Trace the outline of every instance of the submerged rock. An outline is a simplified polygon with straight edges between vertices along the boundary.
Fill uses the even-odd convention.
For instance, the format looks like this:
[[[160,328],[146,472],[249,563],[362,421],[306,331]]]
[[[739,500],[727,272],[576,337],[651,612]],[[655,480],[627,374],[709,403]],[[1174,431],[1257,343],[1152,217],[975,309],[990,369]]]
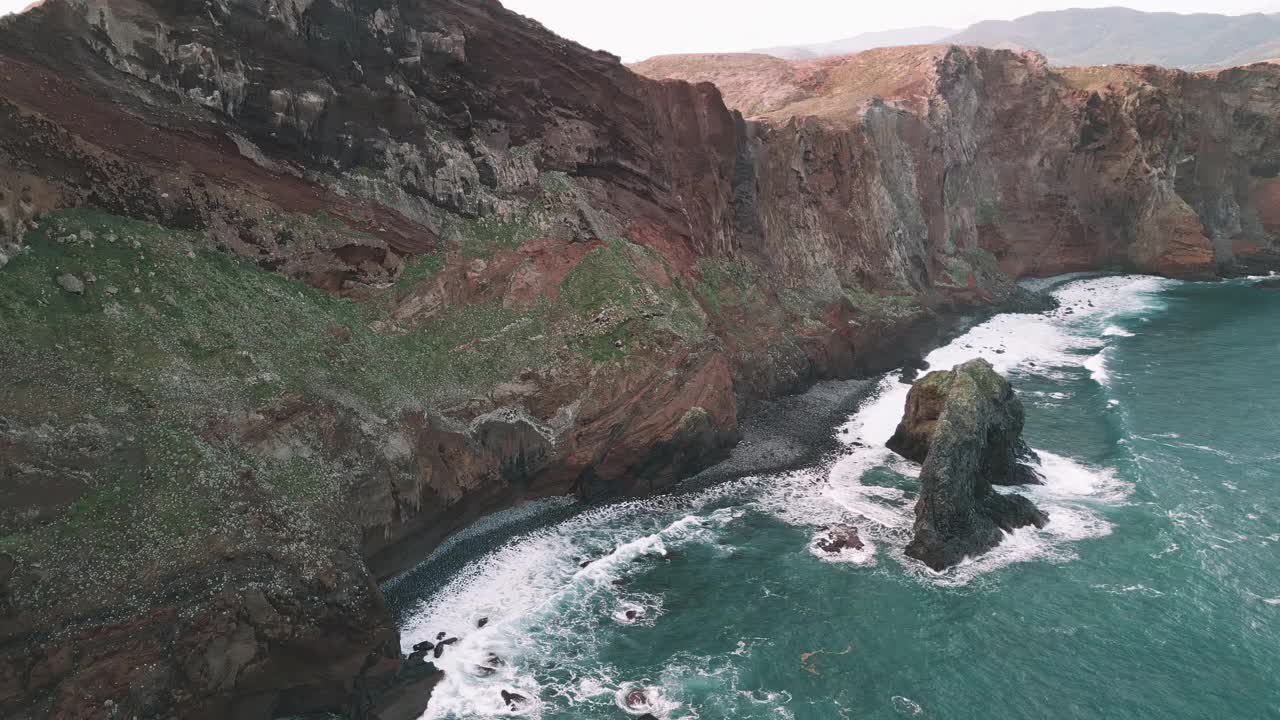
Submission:
[[[840,524],[824,528],[818,533],[815,543],[816,547],[826,553],[835,554],[847,549],[860,550],[865,547],[861,539],[857,528],[849,525]]]
[[[633,709],[642,707],[648,705],[648,698],[642,689],[633,689],[625,696],[625,702],[627,707]]]
[[[502,699],[509,709],[515,710],[522,706],[528,702],[528,698],[520,694],[505,690],[501,690],[501,695]]]
[[[913,538],[905,553],[940,571],[995,548],[1007,531],[1026,526],[1044,527],[1049,517],[1023,496],[997,494],[992,485],[1039,483],[1039,479],[1024,462],[1035,457],[1021,437],[1024,419],[1023,407],[1010,385],[984,360],[973,360],[950,371],[932,372],[915,384],[908,397],[904,419],[887,445],[901,456],[923,463]]]
[[[1280,278],[1270,278],[1268,279],[1261,280],[1255,283],[1254,287],[1262,289],[1280,289]]]
[[[479,677],[489,677],[497,673],[498,669],[502,667],[506,664],[505,660],[493,652],[489,652],[486,656],[484,662],[474,666],[472,672]]]

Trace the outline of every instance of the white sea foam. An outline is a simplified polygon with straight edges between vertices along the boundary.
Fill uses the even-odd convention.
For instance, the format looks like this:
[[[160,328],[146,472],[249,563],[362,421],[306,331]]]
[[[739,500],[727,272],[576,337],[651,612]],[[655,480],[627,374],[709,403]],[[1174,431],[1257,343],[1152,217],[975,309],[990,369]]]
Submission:
[[[1135,334],[1118,326],[1111,325],[1104,330],[1102,334],[1105,337],[1120,337],[1124,338],[1135,337]]]
[[[461,638],[433,662],[446,674],[434,691],[425,719],[520,715],[537,719],[542,713],[541,688],[531,665],[548,650],[538,643],[552,642],[561,647],[592,641],[554,623],[557,614],[599,612],[611,622],[653,623],[663,613],[661,596],[629,593],[615,586],[639,560],[662,558],[672,549],[691,542],[713,542],[716,531],[742,514],[740,510],[724,509],[702,515],[686,515],[653,532],[632,530],[629,538],[603,528],[626,524],[624,519],[650,517],[672,510],[675,500],[657,499],[622,504],[584,513],[564,523],[517,538],[471,567],[422,605],[402,630],[402,646],[405,651],[423,640],[435,640],[440,632]],[[513,710],[502,700],[502,690],[522,694],[528,700]],[[572,688],[552,687],[553,694],[577,694],[592,687],[578,683]],[[603,687],[617,688],[608,677],[594,678]],[[480,618],[488,619],[483,629],[476,627]],[[503,661],[495,666],[489,660],[494,656]],[[630,608],[636,617],[626,618]]]
[[[1045,485],[1031,488],[1029,492],[1047,500],[1078,501],[1094,500],[1114,504],[1123,503],[1133,490],[1133,484],[1118,479],[1114,470],[1105,468],[1094,468],[1066,457],[1038,449],[1039,462],[1033,466],[1046,480]]]
[[[1239,460],[1236,456],[1231,453],[1207,446],[1193,443],[1182,442],[1177,434],[1170,433],[1168,434],[1151,436],[1149,439],[1169,447],[1198,451],[1214,455],[1226,461],[1233,464]],[[1174,442],[1161,442],[1162,439],[1172,440]]]
[[[671,713],[679,708],[681,704],[667,697],[662,686],[646,686],[636,683],[624,683],[615,693],[615,704],[618,708],[631,715],[637,715],[650,714],[662,718],[670,717]]]
[[[1149,597],[1162,597],[1165,593],[1145,586],[1141,584],[1123,586],[1119,585],[1095,584],[1090,587],[1109,594],[1118,595],[1133,594],[1137,594]]]
[[[1101,385],[1106,386],[1109,384],[1110,377],[1107,371],[1107,350],[1104,350],[1091,357],[1083,363],[1084,367],[1089,370],[1092,378]]]
[[[613,620],[621,625],[634,625],[653,626],[663,611],[663,599],[661,595],[651,594],[629,594],[619,602],[617,610],[612,614]]]
[[[916,716],[921,715],[923,711],[920,705],[909,698],[902,696],[892,696],[891,701],[894,706],[895,710],[904,715],[911,716]]]
[[[445,556],[461,543],[519,523],[533,521],[540,516],[571,506],[577,501],[572,497],[564,496],[523,503],[512,508],[489,515],[478,520],[448,538],[436,548],[424,562],[430,562],[439,557]],[[411,574],[405,573],[388,581],[384,587],[392,589]]]
[[[914,506],[900,489],[863,483],[870,471],[883,466],[909,477],[919,471],[883,447],[901,418],[910,386],[886,376],[874,394],[842,428],[847,453],[831,466],[822,493],[797,503],[794,487],[781,488],[771,504],[779,517],[794,523],[851,521],[858,524],[864,536],[887,547],[886,553],[928,581],[946,585],[963,584],[996,568],[1030,560],[1066,561],[1075,557],[1071,542],[1110,535],[1112,528],[1097,506],[1124,502],[1133,486],[1118,480],[1112,470],[1090,467],[1050,452],[1038,452],[1045,485],[1019,489],[1050,515],[1050,523],[1045,529],[1026,528],[1010,533],[997,549],[940,574],[902,555],[914,518]],[[1120,337],[1111,321],[1119,317],[1144,313],[1160,306],[1155,294],[1170,281],[1141,277],[1106,277],[1069,284],[1054,292],[1062,306],[1053,313],[1038,315],[1002,314],[978,326],[925,358],[931,369],[946,369],[975,358],[986,358],[999,372],[1056,377],[1073,367],[1087,369],[1098,383],[1107,384],[1106,345],[1098,336]]]
[[[1280,598],[1272,598],[1264,600],[1265,604],[1276,606],[1280,605]]]

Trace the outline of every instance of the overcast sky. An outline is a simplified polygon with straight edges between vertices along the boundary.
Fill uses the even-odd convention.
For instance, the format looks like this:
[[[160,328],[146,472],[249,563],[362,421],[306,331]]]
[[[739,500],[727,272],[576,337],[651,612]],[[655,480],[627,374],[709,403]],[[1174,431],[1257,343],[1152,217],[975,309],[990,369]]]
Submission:
[[[1040,10],[1121,5],[1149,11],[1240,13],[1280,11],[1280,0],[1112,0],[1108,2],[1036,0],[892,0],[888,2],[859,0],[503,0],[507,7],[537,19],[555,31],[592,48],[607,50],[631,61],[667,53],[729,51],[834,40],[864,32],[925,25],[961,28],[982,19],[1009,19]],[[0,13],[13,12],[25,6],[32,0],[0,0]]]
[[[1229,14],[1280,10],[1280,0],[1112,0],[1103,2],[1036,0],[874,0],[510,0],[503,0],[507,7],[538,20],[556,32],[592,48],[607,50],[631,61],[666,53],[731,51],[763,47],[835,40],[863,32],[926,25],[961,28],[983,19],[1010,19],[1040,10],[1123,5],[1145,11],[1210,12]]]

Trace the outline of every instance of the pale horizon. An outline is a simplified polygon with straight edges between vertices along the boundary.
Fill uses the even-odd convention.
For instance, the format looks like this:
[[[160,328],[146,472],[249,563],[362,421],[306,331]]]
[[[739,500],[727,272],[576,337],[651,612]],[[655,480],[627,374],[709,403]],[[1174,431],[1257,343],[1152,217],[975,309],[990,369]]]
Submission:
[[[973,6],[930,0],[883,5],[855,6],[823,0],[791,0],[786,3],[733,0],[651,0],[641,3],[612,0],[502,0],[507,8],[536,20],[558,34],[594,50],[605,50],[631,63],[659,55],[689,53],[738,52],[764,48],[829,42],[865,33],[929,26],[952,28],[958,31],[983,20],[1010,20],[1034,13],[1079,8],[1123,7],[1146,12],[1201,13],[1231,15],[1280,12],[1280,0],[1225,0],[1216,4],[1198,0],[1139,0],[1132,2],[1056,2],[1052,0],[988,0]],[[33,0],[0,0],[0,16],[26,9]]]
[[[925,26],[949,27],[958,31],[982,20],[1010,20],[1037,12],[1082,8],[1124,7],[1147,12],[1203,13],[1232,15],[1280,11],[1280,3],[1263,0],[1224,0],[1216,4],[1198,0],[1152,0],[1121,3],[1038,0],[990,0],[969,5],[935,0],[859,6],[822,0],[791,0],[787,3],[732,0],[651,0],[644,4],[603,0],[503,0],[506,7],[541,22],[551,30],[592,49],[608,51],[631,63],[658,55],[713,52],[738,52],[761,48],[829,42],[865,33]]]

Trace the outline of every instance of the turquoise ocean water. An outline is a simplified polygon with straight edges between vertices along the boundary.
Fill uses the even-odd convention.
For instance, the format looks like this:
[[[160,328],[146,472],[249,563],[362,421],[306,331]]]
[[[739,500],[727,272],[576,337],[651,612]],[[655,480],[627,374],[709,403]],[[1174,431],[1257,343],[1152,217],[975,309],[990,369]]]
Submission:
[[[552,720],[654,717],[718,719],[964,718],[1280,719],[1280,321],[1280,291],[1256,289],[1248,280],[1199,285],[1136,276],[1074,280],[1055,289],[1064,306],[1050,315],[1000,315],[930,355],[934,369],[982,356],[1011,378],[1028,408],[1027,440],[1040,453],[1045,486],[1023,490],[1052,516],[1048,528],[1020,530],[990,554],[940,575],[905,557],[918,468],[881,449],[901,415],[907,388],[891,376],[847,424],[839,457],[804,471],[745,479],[672,496],[579,510],[560,502],[522,510],[525,529],[494,541],[460,543],[388,589],[401,611],[405,649],[442,631],[461,638],[437,663],[447,672],[428,709],[427,718],[529,717]],[[816,528],[836,521],[858,526],[869,548],[829,559],[809,547]],[[530,699],[513,710],[502,701],[503,689]],[[531,528],[529,516],[541,511],[557,519]]]

